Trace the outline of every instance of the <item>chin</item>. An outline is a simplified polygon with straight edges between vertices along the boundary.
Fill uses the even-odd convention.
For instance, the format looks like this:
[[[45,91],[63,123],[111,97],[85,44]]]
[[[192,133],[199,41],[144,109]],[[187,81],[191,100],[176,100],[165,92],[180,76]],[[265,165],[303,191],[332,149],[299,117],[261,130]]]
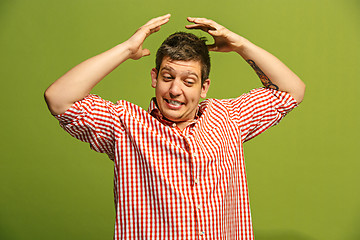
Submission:
[[[173,122],[181,122],[182,120],[182,119],[176,116],[170,116],[172,115],[168,116],[170,115],[164,115],[165,118]]]

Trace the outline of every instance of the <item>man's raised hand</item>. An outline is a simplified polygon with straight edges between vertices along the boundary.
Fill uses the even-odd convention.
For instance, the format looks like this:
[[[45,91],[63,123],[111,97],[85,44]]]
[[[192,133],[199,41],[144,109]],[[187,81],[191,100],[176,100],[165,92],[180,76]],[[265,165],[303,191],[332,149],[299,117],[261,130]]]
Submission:
[[[149,49],[143,49],[143,43],[148,36],[160,30],[161,26],[165,24],[169,21],[171,15],[167,13],[167,15],[162,16],[155,18],[154,18],[149,21],[144,25],[137,30],[132,36],[132,37],[127,40],[127,44],[129,45],[130,57],[132,59],[136,60],[141,58],[141,57],[150,55],[150,53]]]
[[[199,29],[208,33],[214,38],[214,44],[208,46],[209,51],[225,52],[236,51],[240,49],[243,44],[248,40],[232,32],[226,28],[212,20],[204,18],[198,18],[188,17],[187,20],[194,24],[184,26],[188,29]]]

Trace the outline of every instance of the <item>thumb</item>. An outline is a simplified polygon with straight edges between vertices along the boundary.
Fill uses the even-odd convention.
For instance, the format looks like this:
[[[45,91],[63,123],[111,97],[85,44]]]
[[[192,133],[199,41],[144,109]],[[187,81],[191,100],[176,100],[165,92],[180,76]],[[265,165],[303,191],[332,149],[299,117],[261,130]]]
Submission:
[[[220,31],[216,30],[208,30],[207,32],[211,35],[215,37],[217,37],[221,35]]]
[[[218,50],[218,46],[215,44],[210,44],[212,45],[207,45],[209,51],[217,51]]]
[[[150,50],[148,49],[143,49],[142,52],[142,56],[149,56],[150,54]]]

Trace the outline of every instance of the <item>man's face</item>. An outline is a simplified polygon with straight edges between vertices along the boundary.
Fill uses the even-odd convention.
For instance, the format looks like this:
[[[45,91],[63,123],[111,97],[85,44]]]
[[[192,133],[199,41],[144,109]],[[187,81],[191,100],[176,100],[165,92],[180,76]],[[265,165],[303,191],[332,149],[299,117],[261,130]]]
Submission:
[[[178,123],[192,121],[195,116],[200,98],[205,98],[211,81],[207,78],[202,85],[201,82],[201,65],[200,61],[185,61],[173,60],[168,57],[164,57],[158,73],[156,69],[152,69],[151,73],[152,81],[152,85],[155,89],[155,93],[159,109],[164,117],[174,122]]]

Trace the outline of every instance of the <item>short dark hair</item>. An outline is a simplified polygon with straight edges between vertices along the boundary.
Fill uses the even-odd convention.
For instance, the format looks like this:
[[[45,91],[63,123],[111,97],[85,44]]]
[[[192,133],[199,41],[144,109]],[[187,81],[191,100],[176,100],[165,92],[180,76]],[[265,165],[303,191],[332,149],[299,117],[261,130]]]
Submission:
[[[202,85],[205,80],[209,78],[210,66],[210,58],[208,49],[206,43],[206,38],[202,37],[200,38],[193,34],[184,32],[177,32],[172,34],[162,43],[157,52],[156,57],[156,68],[159,73],[160,67],[164,57],[168,57],[173,60],[189,61],[191,60],[200,61],[201,65],[201,79]]]

